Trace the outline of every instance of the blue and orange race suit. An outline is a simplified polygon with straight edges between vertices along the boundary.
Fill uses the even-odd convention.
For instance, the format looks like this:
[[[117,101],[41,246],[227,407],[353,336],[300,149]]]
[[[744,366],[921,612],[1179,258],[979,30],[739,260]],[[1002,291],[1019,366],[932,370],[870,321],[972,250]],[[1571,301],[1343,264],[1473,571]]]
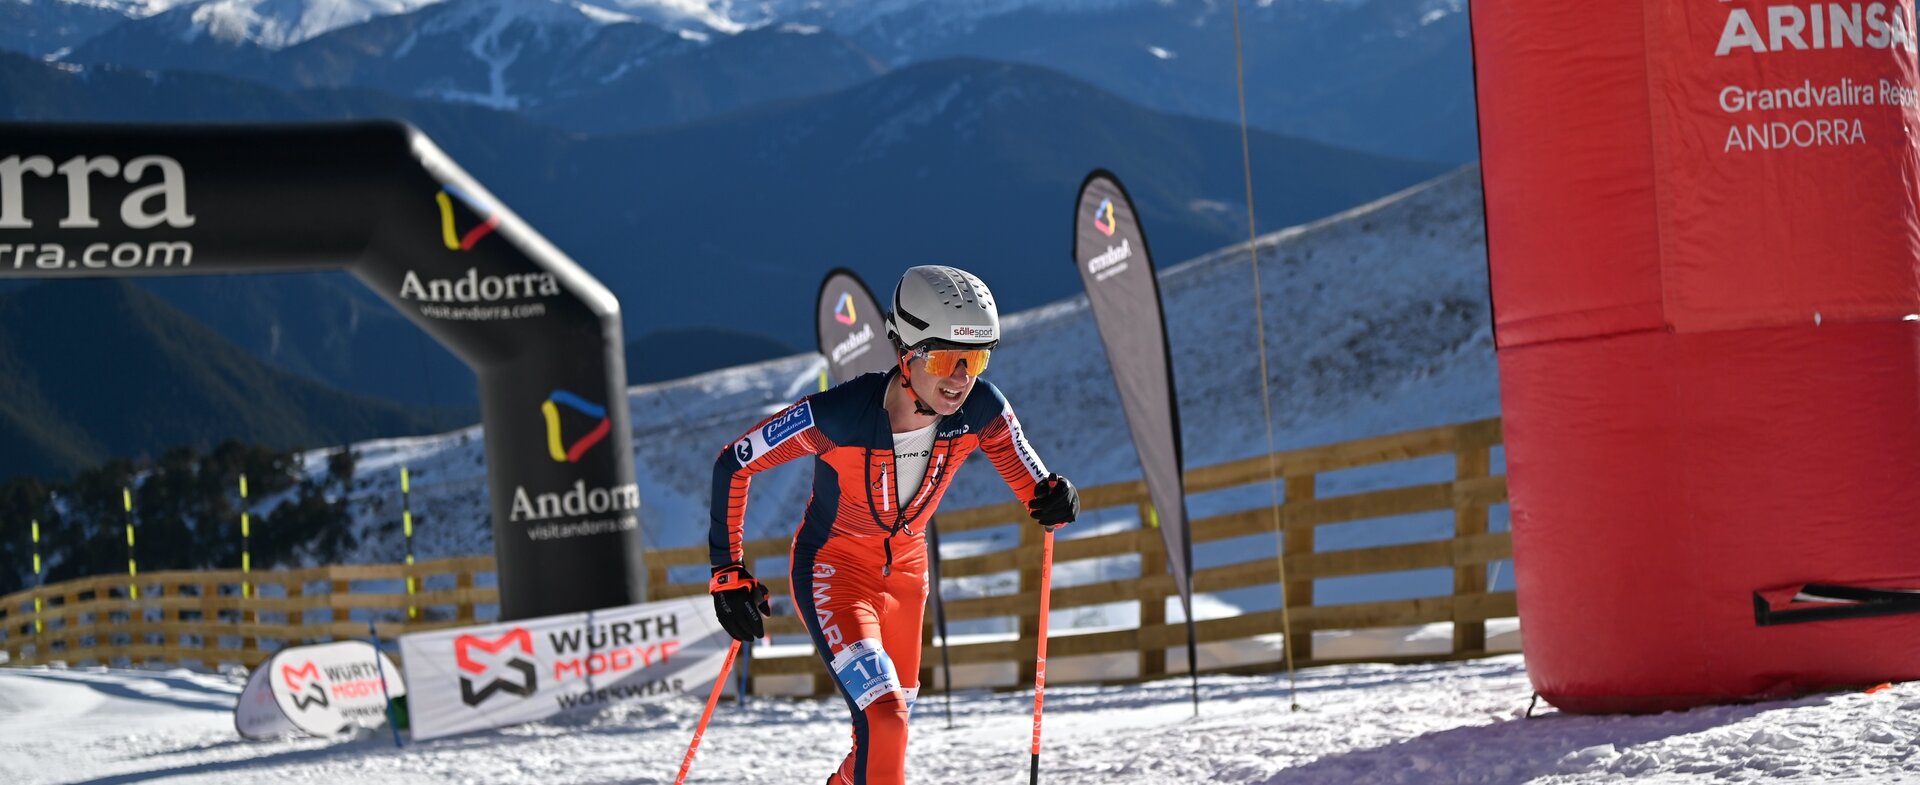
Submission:
[[[852,715],[853,748],[831,782],[840,785],[904,785],[908,716],[918,691],[923,613],[929,591],[926,528],[953,476],[971,453],[982,449],[1022,503],[1030,501],[1048,472],[1023,435],[1019,421],[998,388],[979,379],[959,409],[936,422],[933,448],[920,487],[909,495],[898,492],[893,437],[883,398],[890,384],[898,384],[898,371],[867,374],[803,399],[755,426],[718,456],[713,475],[709,557],[715,566],[743,561],[743,521],[752,474],[809,454],[816,458],[812,495],[793,539],[790,562],[792,596],[820,657],[835,677]]]

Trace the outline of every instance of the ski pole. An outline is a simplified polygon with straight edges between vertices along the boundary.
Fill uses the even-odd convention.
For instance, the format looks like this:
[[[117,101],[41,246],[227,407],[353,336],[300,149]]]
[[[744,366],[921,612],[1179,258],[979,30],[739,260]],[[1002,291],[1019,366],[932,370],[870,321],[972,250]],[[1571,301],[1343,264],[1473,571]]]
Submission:
[[[741,642],[737,639],[732,642],[700,719],[685,757],[673,785],[683,785],[707,726],[712,716],[718,700],[724,688],[727,676],[741,648]]]
[[[1030,774],[1030,785],[1038,785],[1041,741],[1042,714],[1046,664],[1046,654],[1050,600],[1050,576],[1053,558],[1054,544],[1053,527],[1047,527],[1043,542],[1043,560],[1040,581],[1040,603],[1038,623],[1038,637],[1035,676],[1034,714]]]
[[[942,662],[942,679],[947,729],[953,729],[952,700],[953,681],[951,668],[950,641],[941,586],[941,561],[937,519],[930,519],[928,529],[932,596],[937,631],[940,639]]]
[[[736,705],[744,707],[751,688],[751,680],[750,673],[754,656],[756,640],[744,642],[742,646],[742,655],[739,659],[739,671],[736,678]]]
[[[380,650],[380,641],[375,624],[375,620],[370,618],[368,623],[370,642],[374,650],[375,667],[379,675],[387,719],[397,749],[403,746],[399,732],[397,715],[386,677],[385,662]]]

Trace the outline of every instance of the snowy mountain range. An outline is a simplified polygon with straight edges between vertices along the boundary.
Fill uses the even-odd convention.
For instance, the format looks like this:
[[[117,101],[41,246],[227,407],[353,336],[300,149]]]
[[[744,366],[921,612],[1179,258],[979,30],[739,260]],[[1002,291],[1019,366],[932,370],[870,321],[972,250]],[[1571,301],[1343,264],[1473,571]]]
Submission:
[[[1057,212],[1088,170],[1101,166],[1126,176],[1138,205],[1158,216],[1152,238],[1165,258],[1189,258],[1247,235],[1239,130],[1227,124],[1154,112],[1056,72],[1005,63],[953,60],[910,66],[836,93],[637,134],[580,138],[531,123],[522,116],[468,105],[401,99],[362,89],[278,91],[249,82],[196,74],[153,75],[108,67],[80,69],[0,55],[0,117],[16,120],[106,122],[291,122],[395,116],[410,118],[468,171],[619,296],[630,332],[719,325],[777,335],[806,325],[808,305],[794,303],[789,291],[813,291],[824,266],[847,265],[869,276],[895,275],[904,257],[963,261],[991,280],[1019,276],[999,299],[1009,309],[1031,308],[1078,290]],[[1446,170],[1436,165],[1384,158],[1257,132],[1250,139],[1261,219],[1273,227],[1315,219],[1420,182]],[[417,369],[397,366],[390,373],[417,379]]]
[[[684,71],[636,76],[663,58],[744,38],[727,56],[739,100],[695,100],[677,113],[660,113],[653,102],[631,107],[619,92],[586,99],[594,109],[552,112],[539,119],[575,131],[628,130],[701,118],[758,102],[804,97],[847,86],[889,68],[956,56],[1022,63],[1060,70],[1155,109],[1238,122],[1231,10],[1215,0],[831,0],[204,0],[167,7],[164,0],[112,7],[125,20],[107,29],[95,13],[76,23],[76,0],[0,0],[0,13],[22,18],[0,37],[0,46],[79,63],[212,72],[289,87],[368,87],[397,95],[466,101],[525,111],[625,79],[686,80]],[[1477,154],[1464,0],[1278,0],[1252,5],[1242,15],[1249,120],[1254,126],[1399,157],[1451,162],[1469,161]],[[802,34],[819,35],[810,48],[793,40]]]

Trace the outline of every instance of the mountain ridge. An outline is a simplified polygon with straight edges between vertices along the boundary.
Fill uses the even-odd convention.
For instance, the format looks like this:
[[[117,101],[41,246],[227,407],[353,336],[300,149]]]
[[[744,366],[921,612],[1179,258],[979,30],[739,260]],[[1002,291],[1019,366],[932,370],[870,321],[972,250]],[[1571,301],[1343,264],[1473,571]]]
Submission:
[[[486,100],[497,106],[533,107],[588,93],[644,64],[620,57],[622,49],[643,52],[654,45],[640,40],[579,51],[538,51],[539,24],[528,26],[503,45],[499,26],[479,28],[442,44],[439,64],[425,64],[402,37],[384,49],[365,46],[374,35],[355,28],[390,25],[398,13],[368,16],[368,7],[393,7],[414,16],[451,14],[457,7],[485,5],[524,19],[591,16],[628,22],[611,28],[653,29],[673,39],[663,49],[695,51],[784,30],[814,30],[841,38],[888,69],[959,56],[1022,63],[1066,73],[1160,111],[1239,122],[1235,72],[1243,72],[1248,122],[1255,127],[1392,156],[1457,163],[1478,158],[1469,28],[1464,0],[1282,0],[1249,8],[1240,21],[1246,46],[1233,46],[1234,24],[1213,0],[1020,1],[961,3],[728,3],[651,0],[450,0],[430,4],[410,0],[212,0],[125,22],[73,47],[66,61],[221,73],[258,81],[343,71],[364,74],[399,71],[412,77],[371,86],[401,95],[420,95],[422,82],[466,82],[511,71],[529,72],[518,89],[460,87],[441,94],[447,100]],[[705,92],[777,99],[818,91],[819,58],[795,69],[759,67],[747,78],[709,79]],[[614,101],[593,112],[556,113],[544,119],[585,133],[653,125]],[[654,75],[666,88],[688,83],[687,74],[663,72]],[[738,61],[778,61],[775,47]],[[214,29],[257,29],[260,36],[214,34]],[[360,22],[335,26],[309,24],[311,18]],[[277,10],[272,20],[247,16],[261,8]],[[317,49],[329,49],[322,64],[310,62]],[[573,58],[569,67],[536,63]],[[26,42],[39,54],[55,46]]]

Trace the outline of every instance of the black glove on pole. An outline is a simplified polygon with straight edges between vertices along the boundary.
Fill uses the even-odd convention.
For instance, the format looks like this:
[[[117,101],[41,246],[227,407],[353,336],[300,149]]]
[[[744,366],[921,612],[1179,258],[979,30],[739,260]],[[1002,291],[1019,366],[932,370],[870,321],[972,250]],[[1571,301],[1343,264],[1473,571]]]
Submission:
[[[736,562],[714,568],[709,587],[714,603],[716,616],[721,625],[732,638],[739,641],[749,641],[764,637],[763,618],[771,613],[767,589],[753,577],[743,564]]]
[[[1069,480],[1058,474],[1051,474],[1037,486],[1035,496],[1027,505],[1030,515],[1041,525],[1050,529],[1075,521],[1081,508],[1077,491]]]

